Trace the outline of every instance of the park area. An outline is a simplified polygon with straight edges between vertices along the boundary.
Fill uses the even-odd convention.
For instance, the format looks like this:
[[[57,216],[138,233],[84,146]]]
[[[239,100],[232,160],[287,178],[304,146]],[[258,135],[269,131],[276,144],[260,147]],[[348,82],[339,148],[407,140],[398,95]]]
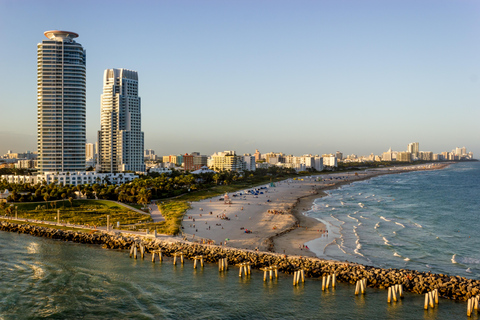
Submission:
[[[60,211],[60,222],[82,225],[95,226],[106,226],[107,222],[107,215],[110,215],[110,221],[115,227],[118,221],[122,225],[131,225],[141,223],[147,223],[152,221],[149,214],[143,214],[132,210],[120,204],[113,201],[103,200],[73,200],[72,202],[66,201],[57,201],[38,203],[15,203],[13,212],[9,216],[15,216],[16,209],[18,218],[56,222],[57,212]]]

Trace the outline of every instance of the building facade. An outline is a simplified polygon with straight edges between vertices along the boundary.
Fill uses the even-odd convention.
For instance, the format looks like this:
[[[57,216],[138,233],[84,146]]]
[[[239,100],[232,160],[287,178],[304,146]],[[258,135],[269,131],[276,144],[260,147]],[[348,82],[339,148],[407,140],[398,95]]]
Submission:
[[[223,152],[218,152],[212,155],[210,165],[213,170],[218,171],[244,171],[246,166],[244,161],[243,156],[238,156],[235,151],[225,151]]]
[[[108,69],[104,71],[103,88],[103,93],[101,96],[101,129],[98,133],[99,151],[99,169],[103,172],[145,171],[144,156],[144,134],[141,130],[141,101],[138,95],[138,72],[125,69]]]
[[[37,132],[38,172],[58,172],[85,171],[86,114],[86,53],[81,44],[77,43],[73,39],[79,36],[75,33],[66,31],[52,30],[44,33],[48,40],[44,40],[37,45]]]
[[[40,173],[36,175],[4,175],[0,176],[0,179],[10,183],[26,183],[31,184],[44,183],[49,184],[53,183],[64,186],[69,185],[75,186],[88,184],[89,185],[97,183],[102,184],[106,183],[118,185],[133,181],[135,179],[139,176],[132,173],[102,173],[88,172],[82,171],[84,172],[64,172],[56,173],[52,172],[44,173]]]

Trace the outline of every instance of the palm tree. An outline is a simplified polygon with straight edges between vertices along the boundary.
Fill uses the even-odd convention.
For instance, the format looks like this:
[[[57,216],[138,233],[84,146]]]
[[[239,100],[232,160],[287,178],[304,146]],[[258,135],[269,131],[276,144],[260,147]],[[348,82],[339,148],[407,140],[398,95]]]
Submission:
[[[148,205],[151,196],[151,192],[149,189],[148,191],[144,188],[142,188],[139,192],[137,196],[137,202],[144,205],[144,209],[146,206],[147,203]]]

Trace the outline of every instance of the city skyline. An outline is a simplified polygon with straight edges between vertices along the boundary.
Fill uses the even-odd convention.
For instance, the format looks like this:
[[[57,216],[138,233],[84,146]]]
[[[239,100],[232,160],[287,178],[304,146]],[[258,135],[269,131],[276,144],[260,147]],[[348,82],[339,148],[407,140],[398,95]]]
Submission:
[[[102,73],[108,67],[122,67],[138,71],[141,76],[142,115],[146,149],[153,149],[159,154],[175,154],[199,150],[209,155],[220,150],[235,150],[239,153],[252,153],[255,149],[293,154],[342,152],[346,154],[380,154],[388,149],[404,150],[408,141],[420,141],[422,149],[438,153],[455,146],[467,146],[475,155],[480,152],[476,122],[480,114],[478,106],[479,45],[480,5],[472,1],[457,2],[443,1],[417,3],[412,1],[394,1],[387,4],[377,1],[331,3],[325,2],[279,2],[274,6],[269,2],[179,2],[174,4],[165,2],[123,3],[114,9],[108,1],[98,4],[88,1],[75,8],[76,16],[59,15],[47,8],[55,5],[59,11],[69,11],[75,4],[57,1],[33,2],[0,1],[0,26],[13,32],[2,32],[2,42],[8,50],[0,52],[1,67],[8,76],[0,80],[1,108],[0,155],[11,149],[17,152],[36,149],[35,47],[45,30],[59,29],[78,32],[80,42],[88,53],[87,66],[87,142],[95,143],[100,124],[100,97],[102,90]],[[103,16],[108,7],[116,15],[136,22],[113,27]]]

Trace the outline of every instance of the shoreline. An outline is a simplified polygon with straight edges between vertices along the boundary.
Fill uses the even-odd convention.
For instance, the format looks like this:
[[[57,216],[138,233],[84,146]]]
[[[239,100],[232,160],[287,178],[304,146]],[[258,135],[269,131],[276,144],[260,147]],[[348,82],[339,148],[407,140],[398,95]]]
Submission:
[[[339,181],[329,185],[319,186],[315,189],[316,193],[299,197],[296,202],[291,211],[296,221],[289,229],[270,238],[273,250],[281,253],[292,254],[329,259],[329,257],[319,256],[307,248],[302,247],[305,243],[314,241],[319,242],[325,247],[335,241],[335,237],[331,239],[325,238],[324,234],[314,230],[325,230],[329,227],[320,220],[304,214],[312,209],[315,200],[322,198],[328,195],[325,191],[338,189],[345,185],[351,184],[355,182],[363,181],[383,175],[392,174],[398,174],[417,171],[434,170],[440,170],[448,167],[451,163],[436,165],[432,168],[412,167],[401,167],[395,170],[390,170],[393,168],[387,168],[378,170],[362,171],[362,174],[366,175],[353,180]],[[332,175],[340,175],[341,173],[330,174]]]

